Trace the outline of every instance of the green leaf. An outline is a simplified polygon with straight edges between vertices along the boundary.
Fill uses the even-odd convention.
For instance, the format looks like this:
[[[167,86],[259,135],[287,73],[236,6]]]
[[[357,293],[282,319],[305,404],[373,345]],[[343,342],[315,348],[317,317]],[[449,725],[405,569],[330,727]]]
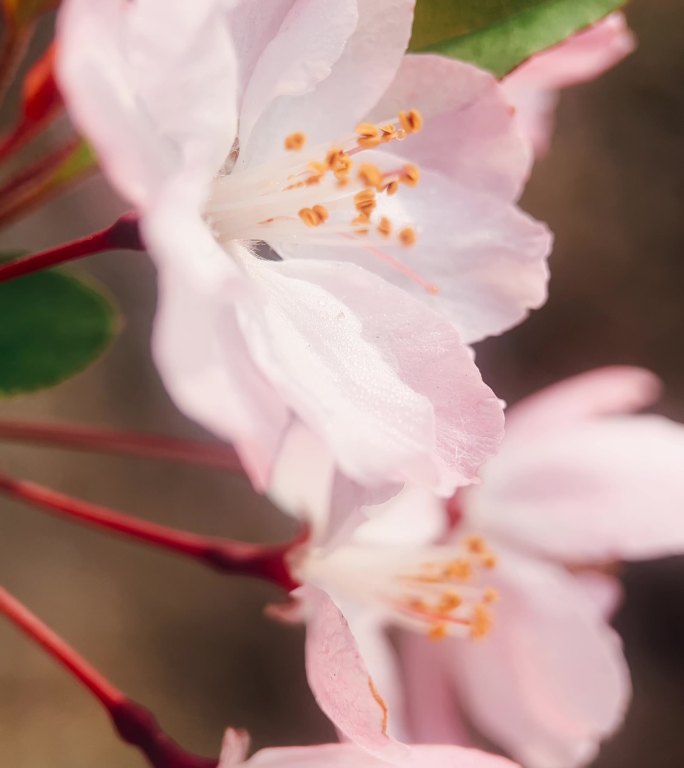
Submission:
[[[535,53],[557,44],[576,32],[594,23],[625,4],[626,0],[418,0],[416,10],[410,49],[414,51],[432,51],[473,63],[502,77]]]
[[[119,325],[118,315],[112,304],[95,286],[60,271],[48,270],[0,283],[0,397],[28,392],[54,385],[82,370],[97,359],[105,350],[118,331]],[[6,253],[2,261],[9,260]]]

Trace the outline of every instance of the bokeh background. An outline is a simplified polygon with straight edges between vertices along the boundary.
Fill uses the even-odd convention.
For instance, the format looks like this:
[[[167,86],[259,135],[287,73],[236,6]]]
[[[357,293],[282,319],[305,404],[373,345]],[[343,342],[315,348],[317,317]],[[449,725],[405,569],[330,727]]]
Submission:
[[[684,4],[679,0],[633,0],[627,14],[640,43],[636,54],[599,80],[563,93],[552,151],[537,167],[523,202],[528,211],[549,222],[557,237],[552,263],[551,301],[516,331],[481,346],[478,356],[487,381],[510,403],[556,379],[596,366],[620,362],[647,366],[663,377],[668,391],[658,410],[684,422],[684,207],[682,138],[684,125]],[[225,725],[247,726],[258,746],[318,742],[334,735],[309,694],[303,672],[303,631],[278,625],[263,617],[263,605],[282,596],[273,588],[247,580],[222,577],[186,561],[53,518],[0,497],[0,582],[19,596],[130,695],[151,707],[174,737],[191,750],[215,755]],[[257,541],[282,539],[292,531],[291,523],[251,492],[246,481],[209,469],[0,444],[1,470],[165,524]],[[684,559],[672,559],[625,567],[626,602],[615,618],[633,674],[635,697],[621,733],[605,745],[596,768],[673,768],[684,764]],[[72,421],[198,437],[203,432],[178,413],[165,394],[149,359],[148,342],[155,301],[154,273],[145,255],[110,253],[91,259],[83,268],[105,284],[121,306],[127,326],[109,354],[88,372],[47,393],[0,402],[0,418]],[[117,741],[99,708],[72,679],[6,623],[0,623],[0,767],[22,768],[144,768],[144,760]],[[42,248],[109,223],[123,205],[96,179],[3,233],[0,248]]]

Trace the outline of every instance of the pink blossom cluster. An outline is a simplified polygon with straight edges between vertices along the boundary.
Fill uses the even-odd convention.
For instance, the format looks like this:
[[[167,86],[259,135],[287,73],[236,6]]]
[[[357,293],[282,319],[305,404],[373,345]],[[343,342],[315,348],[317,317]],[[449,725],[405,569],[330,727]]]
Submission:
[[[164,384],[180,410],[234,446],[255,487],[305,524],[310,535],[288,555],[289,576],[296,587],[271,613],[282,620],[306,622],[306,673],[317,702],[338,729],[342,744],[262,750],[248,759],[245,734],[228,729],[220,766],[482,768],[511,765],[508,759],[471,748],[481,736],[528,768],[572,768],[592,761],[602,741],[620,726],[630,695],[629,673],[610,619],[621,594],[609,564],[678,553],[684,549],[684,485],[680,481],[684,427],[657,416],[635,414],[658,396],[658,380],[641,368],[611,367],[576,376],[508,409],[481,378],[471,344],[519,324],[546,300],[551,234],[518,205],[534,159],[547,150],[557,89],[596,76],[632,50],[624,18],[616,14],[521,66],[501,82],[477,67],[435,54],[407,54],[415,3],[405,0],[64,0],[58,19],[57,76],[70,116],[95,150],[109,181],[138,214],[142,239],[157,270],[159,297],[151,349]]]

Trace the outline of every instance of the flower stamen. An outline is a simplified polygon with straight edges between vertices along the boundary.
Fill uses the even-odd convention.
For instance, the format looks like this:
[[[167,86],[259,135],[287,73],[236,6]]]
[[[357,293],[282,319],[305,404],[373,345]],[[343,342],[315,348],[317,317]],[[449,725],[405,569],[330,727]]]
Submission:
[[[307,139],[305,134],[301,131],[290,134],[286,137],[284,143],[285,149],[289,151],[297,151],[303,148]]]

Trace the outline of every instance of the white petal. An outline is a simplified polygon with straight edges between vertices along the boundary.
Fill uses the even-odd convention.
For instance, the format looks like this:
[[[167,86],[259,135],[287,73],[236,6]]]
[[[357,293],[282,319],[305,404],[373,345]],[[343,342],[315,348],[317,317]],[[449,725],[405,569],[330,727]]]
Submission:
[[[684,482],[681,475],[684,462],[684,427],[659,416],[622,416],[581,422],[575,426],[544,433],[524,444],[519,439],[487,465],[483,472],[483,482],[467,499],[468,514],[505,538],[529,549],[576,563],[622,559],[640,559],[679,554],[684,551]]]
[[[168,392],[182,411],[221,437],[233,442],[257,487],[264,486],[289,419],[288,409],[279,394],[255,366],[238,325],[234,307],[234,298],[247,290],[244,278],[235,267],[232,260],[213,239],[197,213],[193,215],[186,201],[165,198],[144,222],[144,235],[157,264],[159,296],[152,343],[155,362]]]
[[[597,417],[636,411],[653,404],[660,395],[662,387],[657,377],[648,370],[629,366],[612,366],[588,371],[553,384],[525,398],[506,411],[506,446],[517,440],[531,440],[542,434]]]
[[[502,597],[496,605],[495,626],[491,634],[480,641],[452,643],[451,669],[465,708],[474,723],[480,730],[528,768],[569,768],[592,761],[600,742],[621,724],[630,694],[629,676],[618,638],[573,584],[573,577],[554,567],[503,552],[499,548],[500,565],[492,574],[492,581]]]
[[[71,117],[97,151],[107,175],[122,195],[138,206],[146,208],[167,178],[188,165],[208,181],[230,150],[237,124],[236,65],[225,12],[225,4],[210,0],[187,3],[182,0],[139,0],[135,4],[112,0],[68,0],[62,4],[58,26],[58,77]]]
[[[467,351],[450,325],[408,296],[357,266],[322,261],[252,262],[247,265],[253,281],[261,290],[258,305],[241,313],[241,324],[257,364],[304,422],[331,446],[342,471],[351,478],[370,485],[411,480],[443,492],[472,478],[483,460],[495,450],[501,427],[500,404],[484,384]]]
[[[260,160],[282,151],[283,139],[292,132],[301,131],[306,133],[310,143],[331,142],[346,136],[377,101],[394,77],[408,43],[412,20],[414,4],[412,0],[360,0],[352,5],[358,7],[358,21],[341,54],[332,66],[330,74],[319,82],[310,92],[277,100],[263,113],[250,139],[244,155],[248,162]],[[350,7],[349,0],[322,3],[317,0],[305,4],[309,9],[304,19],[307,23],[303,28],[314,41],[333,30],[341,11]],[[301,45],[299,50],[292,50],[293,61],[305,60],[307,46]],[[315,11],[318,18],[319,9],[324,20],[313,25]]]
[[[326,714],[345,736],[371,753],[397,758],[406,754],[407,750],[388,735],[388,714],[387,707],[361,656],[350,628],[340,610],[325,592],[307,585],[298,591],[310,611],[310,617],[307,624],[306,647],[306,663],[307,677],[315,698]]]
[[[386,240],[369,239],[367,247],[363,241],[352,246],[341,239],[334,251],[336,258],[356,263],[380,275],[444,314],[454,323],[464,341],[471,343],[493,334],[498,334],[523,320],[531,308],[537,308],[545,301],[548,272],[546,262],[551,246],[551,238],[547,229],[504,200],[469,188],[436,172],[423,172],[417,188],[403,188],[393,197],[378,196],[378,215],[386,215],[394,224],[395,238]],[[278,245],[278,251],[299,258],[316,258],[320,251],[303,241],[302,245]],[[396,230],[405,225],[415,225],[418,241],[414,247],[403,247],[396,238]],[[404,163],[401,158],[390,159],[386,153],[375,152],[370,157],[380,163],[398,168]]]
[[[423,130],[410,136],[401,145],[402,154],[425,169],[440,171],[464,186],[510,200],[517,198],[527,178],[532,158],[528,146],[518,131],[510,105],[500,85],[492,75],[468,64],[436,55],[423,54],[405,56],[393,83],[368,118],[374,122],[388,119],[407,109],[418,108],[424,120]]]
[[[358,22],[357,0],[298,0],[291,5],[272,38],[268,40],[250,70],[242,102],[240,126],[240,142],[244,158],[256,152],[260,161],[283,149],[283,139],[294,130],[305,130],[305,124],[291,129],[287,123],[283,125],[279,112],[284,104],[297,103],[297,98],[309,93],[330,76]],[[270,146],[249,147],[252,131],[260,118],[264,124]],[[251,16],[264,2],[255,2],[253,7],[245,3],[234,12],[234,17],[244,13]],[[274,128],[281,134],[278,138],[274,137]],[[283,100],[277,105],[273,103],[279,99]],[[255,136],[254,141],[258,144],[259,139]]]

